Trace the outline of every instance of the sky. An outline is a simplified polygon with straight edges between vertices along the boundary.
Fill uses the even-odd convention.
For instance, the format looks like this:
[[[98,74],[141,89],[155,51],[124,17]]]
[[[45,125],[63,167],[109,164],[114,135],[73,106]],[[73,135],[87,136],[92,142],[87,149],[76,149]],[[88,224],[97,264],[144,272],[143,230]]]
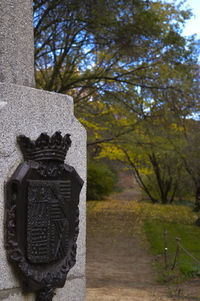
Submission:
[[[183,35],[187,35],[185,36],[196,34],[198,39],[200,39],[200,0],[185,0],[185,3],[183,7],[189,8],[191,9],[194,16],[189,20],[186,22],[184,32],[183,30]],[[173,3],[177,4],[180,3],[181,0],[167,0],[168,3]]]
[[[185,6],[191,8],[194,15],[186,24],[183,34],[186,35],[197,34],[197,38],[199,38],[200,40],[200,0],[187,0]]]

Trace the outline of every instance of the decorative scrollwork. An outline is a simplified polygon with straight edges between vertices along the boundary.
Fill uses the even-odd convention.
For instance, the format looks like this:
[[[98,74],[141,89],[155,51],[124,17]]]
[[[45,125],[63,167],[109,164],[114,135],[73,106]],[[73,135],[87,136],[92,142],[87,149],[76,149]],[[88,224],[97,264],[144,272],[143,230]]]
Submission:
[[[61,175],[64,169],[64,167],[63,163],[59,164],[56,162],[55,161],[45,162],[40,161],[39,164],[39,166],[37,170],[38,173],[45,178],[48,177],[57,177]]]
[[[64,155],[71,144],[71,141],[68,134],[63,137],[57,132],[51,137],[43,133],[36,141],[32,141],[28,138],[24,136],[18,139],[20,146],[27,161],[19,165],[17,169],[7,183],[6,212],[6,247],[9,261],[15,264],[21,274],[23,286],[25,292],[37,292],[36,301],[51,301],[54,295],[55,288],[64,286],[68,272],[76,264],[76,253],[77,245],[76,243],[79,231],[79,196],[83,182],[73,167],[64,164]]]
[[[46,287],[37,293],[36,297],[36,301],[51,301],[54,295],[55,295],[54,290],[51,286],[49,287],[50,286],[46,286]]]

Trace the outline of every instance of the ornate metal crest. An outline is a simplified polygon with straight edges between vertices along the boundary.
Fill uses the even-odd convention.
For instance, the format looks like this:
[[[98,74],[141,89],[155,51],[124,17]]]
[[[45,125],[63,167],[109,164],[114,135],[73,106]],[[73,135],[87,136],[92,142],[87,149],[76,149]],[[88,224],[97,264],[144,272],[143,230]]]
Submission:
[[[37,140],[31,141],[27,136],[19,136],[17,140],[23,154],[25,162],[21,163],[7,183],[6,190],[6,246],[9,261],[13,262],[18,269],[24,292],[37,292],[36,301],[50,301],[55,294],[53,289],[64,286],[68,272],[74,266],[76,259],[76,244],[79,228],[79,211],[78,207],[79,201],[79,196],[83,182],[73,167],[65,164],[64,160],[71,143],[70,135],[61,136],[60,132],[56,132],[51,138],[46,133],[42,133]]]

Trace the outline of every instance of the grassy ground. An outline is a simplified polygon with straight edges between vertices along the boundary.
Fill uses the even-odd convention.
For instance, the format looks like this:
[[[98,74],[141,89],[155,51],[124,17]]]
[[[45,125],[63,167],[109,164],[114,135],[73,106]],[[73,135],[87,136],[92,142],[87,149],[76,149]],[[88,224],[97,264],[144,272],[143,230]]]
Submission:
[[[150,244],[152,254],[157,255],[158,260],[157,264],[164,272],[162,277],[168,279],[170,275],[175,272],[171,272],[171,267],[173,264],[177,246],[176,241],[176,237],[179,237],[181,245],[200,261],[200,228],[194,225],[198,215],[194,213],[190,207],[178,205],[167,205],[153,204],[146,202],[139,202],[137,201],[133,202],[125,201],[120,202],[113,199],[109,201],[95,202],[89,202],[87,206],[89,216],[91,211],[93,216],[101,214],[108,214],[117,213],[122,216],[120,227],[122,229],[125,225],[122,221],[126,221],[126,217],[130,219],[131,214],[134,216],[132,225],[127,230],[127,232],[137,231],[138,226],[142,227]],[[180,254],[178,258],[175,270],[181,273],[181,279],[192,277],[196,275],[200,275],[200,266],[192,259],[180,249]],[[164,271],[164,262],[163,258],[164,250],[164,229],[167,229],[168,259],[168,272]],[[111,232],[111,236],[113,231],[119,231],[119,225],[115,224],[114,219],[109,229]]]
[[[153,221],[144,221],[144,227],[146,234],[151,246],[151,250],[153,254],[160,256],[164,253],[164,229],[168,230],[167,231],[167,248],[168,246],[167,257],[168,267],[165,271],[164,266],[164,261],[162,255],[162,261],[158,261],[158,266],[164,271],[162,274],[164,279],[162,280],[173,279],[173,274],[176,274],[176,278],[178,273],[178,281],[183,280],[191,277],[200,276],[200,264],[197,262],[187,254],[185,253],[183,249],[179,248],[178,255],[177,259],[175,260],[175,256],[177,248],[176,237],[180,238],[180,244],[193,256],[200,261],[200,230],[197,226],[193,225],[179,224],[163,222]],[[176,261],[175,271],[176,272],[172,271],[172,266]]]
[[[140,204],[143,218],[143,226],[148,240],[150,244],[152,253],[163,259],[158,260],[157,266],[164,271],[162,280],[173,279],[173,275],[177,275],[174,278],[178,277],[179,281],[195,276],[200,275],[200,265],[180,248],[177,260],[175,261],[175,256],[177,248],[176,238],[180,238],[180,244],[193,256],[200,261],[200,228],[195,225],[195,222],[197,218],[197,214],[193,212],[191,207],[176,205],[153,205],[149,203]],[[168,267],[165,271],[163,256],[164,252],[164,228],[167,232],[167,248],[168,246],[167,255]],[[172,272],[172,268],[174,261],[176,262],[176,268]]]
[[[170,269],[166,272],[164,268],[164,243],[163,232],[166,227],[168,234],[168,253],[171,264],[173,262],[176,245],[175,239],[178,235],[181,239],[181,244],[198,259],[200,259],[200,228],[195,226],[195,222],[198,216],[194,213],[190,207],[177,205],[160,205],[137,201],[136,195],[129,192],[113,196],[105,201],[92,201],[87,203],[87,301],[99,300],[138,301],[153,301],[161,300],[163,301],[180,300],[200,300],[199,290],[200,284],[199,278],[190,278],[198,274],[199,268],[198,264],[196,264],[186,255],[181,250],[180,254],[179,263],[173,273]],[[191,279],[184,282],[179,280],[187,279]],[[158,269],[154,268],[155,262]]]
[[[167,223],[154,221],[146,221],[144,224],[144,228],[151,246],[152,253],[156,255],[162,255],[164,252],[164,229],[168,230],[167,231],[167,242],[168,250],[167,255],[168,267],[167,272],[162,275],[166,275],[166,279],[170,274],[172,275],[173,273],[171,269],[173,265],[175,259],[175,255],[177,247],[176,241],[176,237],[181,238],[180,242],[186,250],[187,250],[196,258],[200,261],[200,243],[199,245],[200,237],[200,229],[195,226],[191,225],[187,225]],[[176,261],[176,270],[180,271],[181,275],[181,279],[195,276],[200,274],[200,264],[197,263],[181,249],[180,249],[178,257]],[[162,259],[162,265],[159,266],[164,270],[164,264]]]

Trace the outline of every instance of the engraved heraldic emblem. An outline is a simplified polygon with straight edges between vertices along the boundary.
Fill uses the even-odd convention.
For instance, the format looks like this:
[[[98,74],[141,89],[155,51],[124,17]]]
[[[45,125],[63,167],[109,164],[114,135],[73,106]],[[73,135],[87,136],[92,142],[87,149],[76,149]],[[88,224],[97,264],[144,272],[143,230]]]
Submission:
[[[19,136],[17,140],[24,158],[24,162],[19,165],[14,173],[8,181],[6,187],[6,245],[8,260],[14,264],[18,271],[23,289],[25,293],[36,292],[36,301],[50,301],[55,294],[53,289],[63,287],[65,283],[68,272],[75,265],[76,259],[76,244],[79,228],[79,195],[83,184],[82,180],[77,173],[74,168],[64,163],[65,157],[68,150],[71,145],[70,135],[66,134],[63,138],[60,132],[56,132],[53,136],[49,137],[46,133],[42,133],[37,140],[32,141],[27,136]]]

